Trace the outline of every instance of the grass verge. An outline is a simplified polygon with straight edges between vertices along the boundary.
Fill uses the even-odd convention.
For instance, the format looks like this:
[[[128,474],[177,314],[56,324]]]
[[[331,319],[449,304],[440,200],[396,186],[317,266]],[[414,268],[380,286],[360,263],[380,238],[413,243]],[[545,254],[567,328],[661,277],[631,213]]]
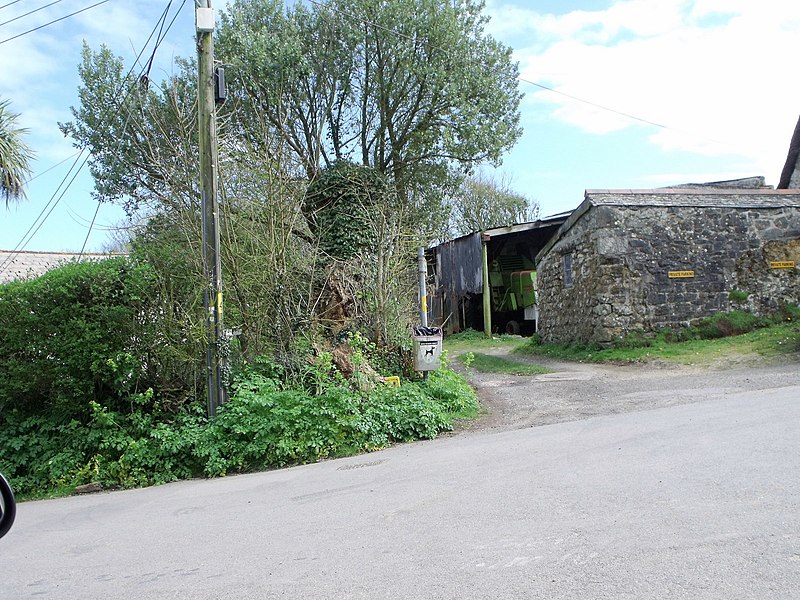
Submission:
[[[467,367],[483,373],[497,373],[521,376],[526,376],[542,374],[552,372],[552,370],[539,365],[512,359],[504,356],[498,356],[475,352],[468,352],[461,355],[458,359]]]
[[[800,357],[800,323],[788,322],[769,326],[739,335],[712,339],[694,339],[680,342],[668,341],[664,336],[660,336],[640,347],[621,347],[602,349],[595,346],[550,344],[537,344],[535,340],[530,340],[526,343],[515,348],[512,352],[524,355],[538,355],[573,361],[600,362],[642,362],[656,360],[661,360],[678,364],[693,364],[708,365],[720,362],[737,362],[754,357],[771,358],[796,355]]]
[[[525,344],[528,339],[520,336],[508,335],[498,335],[488,338],[481,332],[474,330],[469,330],[459,333],[446,336],[443,342],[444,347],[449,351],[451,355],[457,355],[466,352],[480,350],[514,349]]]

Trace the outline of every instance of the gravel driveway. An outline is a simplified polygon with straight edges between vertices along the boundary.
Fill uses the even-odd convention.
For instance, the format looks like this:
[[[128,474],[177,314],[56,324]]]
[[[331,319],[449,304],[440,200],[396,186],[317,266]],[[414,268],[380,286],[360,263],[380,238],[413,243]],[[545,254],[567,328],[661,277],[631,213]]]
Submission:
[[[759,364],[755,366],[731,365],[719,368],[653,363],[623,365],[565,362],[537,356],[534,362],[552,369],[553,373],[531,376],[518,376],[470,372],[469,379],[476,388],[486,413],[478,419],[461,424],[456,431],[460,433],[509,430],[584,419],[595,416],[638,411],[717,399],[742,391],[775,389],[800,384],[800,364],[796,357],[783,359],[780,363]],[[500,349],[492,354],[504,354],[508,352]]]

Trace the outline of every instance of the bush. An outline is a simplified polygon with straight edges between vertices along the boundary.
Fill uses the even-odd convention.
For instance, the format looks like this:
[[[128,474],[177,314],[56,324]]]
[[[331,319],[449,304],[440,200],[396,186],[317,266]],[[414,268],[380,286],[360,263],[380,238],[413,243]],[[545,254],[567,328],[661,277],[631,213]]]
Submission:
[[[90,401],[115,410],[130,408],[130,395],[150,389],[158,400],[168,388],[184,392],[190,379],[165,367],[164,354],[169,351],[160,324],[164,310],[152,295],[154,275],[148,265],[120,257],[97,262],[69,263],[33,280],[12,282],[0,286],[0,361],[5,367],[4,377],[0,379],[0,413],[15,408],[28,415],[53,415],[66,422],[73,417],[83,421],[90,417]]]
[[[204,473],[209,476],[278,467],[378,449],[391,443],[433,438],[441,431],[451,429],[453,418],[475,414],[478,406],[474,393],[462,376],[444,368],[424,381],[407,383],[398,388],[380,385],[367,395],[340,384],[323,387],[319,396],[300,389],[281,389],[275,380],[251,373],[237,381],[232,400],[221,408],[216,418],[199,438],[196,452],[205,462]]]
[[[271,360],[265,359],[237,376],[231,400],[220,408],[215,419],[207,420],[202,402],[187,403],[174,412],[153,401],[152,393],[133,394],[127,411],[114,410],[91,400],[88,420],[61,420],[51,415],[27,415],[15,408],[0,416],[0,471],[5,473],[21,496],[73,490],[75,486],[96,481],[108,488],[129,488],[200,476],[216,476],[285,466],[382,448],[394,442],[434,437],[441,431],[450,430],[454,419],[475,414],[479,404],[463,376],[446,369],[432,373],[426,381],[408,382],[398,388],[381,385],[368,394],[355,391],[333,376],[322,380],[319,395],[299,387],[285,387]]]
[[[135,323],[141,308],[138,299],[147,285],[146,273],[131,268],[123,258],[97,263],[68,264],[31,281],[13,282],[0,287],[0,361],[5,365],[6,375],[0,382],[0,409],[4,412],[12,406],[29,413],[55,410],[69,416],[79,414],[89,400],[107,396],[119,396],[127,390],[136,374],[129,353]]]

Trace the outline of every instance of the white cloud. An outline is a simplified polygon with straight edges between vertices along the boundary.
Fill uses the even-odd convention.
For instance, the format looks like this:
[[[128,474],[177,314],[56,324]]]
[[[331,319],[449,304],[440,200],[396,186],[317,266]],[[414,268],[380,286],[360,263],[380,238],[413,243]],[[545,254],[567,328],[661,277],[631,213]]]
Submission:
[[[800,36],[800,3],[786,3],[780,0],[658,0],[624,0],[603,11],[574,11],[563,14],[545,14],[510,4],[489,6],[493,17],[488,30],[515,47],[522,78],[552,87],[566,94],[667,126],[667,130],[653,127],[650,141],[666,149],[709,155],[739,156],[770,174],[783,163],[791,134],[800,111],[800,83],[791,70],[789,57],[794,56]],[[642,122],[524,84],[522,88],[538,110],[549,110],[550,117],[590,133],[603,134],[631,127],[643,127]]]
[[[20,124],[29,130],[28,143],[35,151],[42,169],[75,153],[71,142],[60,133],[57,123],[72,120],[69,106],[79,104],[77,93],[80,82],[78,74],[83,39],[95,50],[104,44],[123,57],[126,67],[130,67],[156,25],[164,7],[163,1],[144,0],[138,4],[108,3],[26,34],[0,46],[0,71],[8,75],[0,79],[0,97],[10,99],[14,111],[20,114]],[[173,57],[177,54],[189,55],[194,49],[190,36],[193,29],[192,3],[187,3],[177,18],[174,26],[159,49],[152,73],[161,75],[170,71]],[[81,7],[60,4],[19,19],[0,29],[0,41],[53,21]],[[3,9],[1,21],[11,19],[26,12],[21,3]],[[155,40],[154,35],[139,62],[140,67],[148,59]],[[170,11],[170,20],[179,4],[175,2]],[[180,50],[176,49],[176,42],[185,42]]]

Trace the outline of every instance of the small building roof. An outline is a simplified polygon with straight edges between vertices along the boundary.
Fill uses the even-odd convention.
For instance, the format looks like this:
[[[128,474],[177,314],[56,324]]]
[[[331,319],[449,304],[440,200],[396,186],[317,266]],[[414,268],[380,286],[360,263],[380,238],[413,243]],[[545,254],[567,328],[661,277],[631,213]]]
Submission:
[[[16,251],[0,250],[0,284],[16,280],[37,277],[52,269],[72,261],[100,260],[121,255],[117,254],[53,252]]]
[[[775,208],[800,206],[800,189],[790,190],[777,190],[770,188],[751,188],[753,189],[693,186],[655,189],[620,189],[616,190],[606,189],[585,190],[585,201],[594,206],[639,206],[662,207],[698,207],[721,208]]]
[[[735,185],[737,180],[729,182],[718,182],[710,184],[689,184],[674,187],[650,189],[590,189],[585,191],[585,200],[573,212],[548,243],[537,255],[537,263],[583,215],[593,207],[600,206],[644,207],[668,208],[673,207],[696,208],[761,209],[774,209],[792,207],[800,208],[800,189],[774,189],[770,187],[740,188]]]
[[[568,218],[572,211],[568,211],[553,215],[534,221],[506,226],[492,228],[482,231],[483,234],[492,237],[524,232],[551,226],[555,224],[562,223]]]

